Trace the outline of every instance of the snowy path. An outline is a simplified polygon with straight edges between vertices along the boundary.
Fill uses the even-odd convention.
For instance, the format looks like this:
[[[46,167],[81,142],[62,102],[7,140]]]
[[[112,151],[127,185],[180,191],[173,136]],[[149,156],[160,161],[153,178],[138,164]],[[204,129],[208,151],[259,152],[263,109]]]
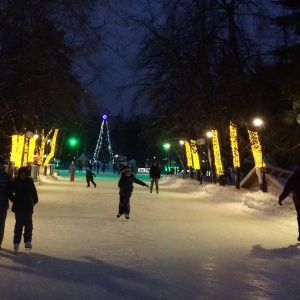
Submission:
[[[26,251],[22,244],[18,255],[11,251],[14,222],[14,214],[9,210],[4,240],[0,254],[1,277],[0,281],[1,299],[171,299],[299,299],[300,273],[298,265],[300,261],[300,247],[297,243],[296,217],[289,199],[282,208],[277,206],[276,195],[257,192],[238,191],[231,187],[221,187],[217,185],[200,185],[195,181],[187,179],[165,178],[161,180],[160,194],[150,194],[147,188],[136,185],[131,201],[131,211],[130,220],[116,218],[118,203],[117,175],[110,174],[96,177],[97,188],[85,188],[85,178],[77,175],[75,183],[70,183],[66,177],[59,180],[44,181],[37,187],[40,200],[35,209],[34,220],[33,251]],[[148,175],[137,175],[141,180],[148,181]]]

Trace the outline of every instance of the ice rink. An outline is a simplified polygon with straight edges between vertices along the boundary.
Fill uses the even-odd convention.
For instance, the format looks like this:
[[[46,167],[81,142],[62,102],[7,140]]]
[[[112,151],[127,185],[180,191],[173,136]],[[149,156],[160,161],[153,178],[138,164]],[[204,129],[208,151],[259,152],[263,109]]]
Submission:
[[[33,250],[25,250],[23,243],[18,253],[13,252],[14,215],[9,209],[4,239],[0,253],[0,299],[45,299],[142,299],[236,299],[240,300],[299,299],[300,273],[300,244],[296,239],[298,235],[296,217],[291,199],[287,199],[282,208],[277,204],[278,191],[270,186],[268,194],[258,191],[236,190],[234,186],[211,185],[206,182],[201,185],[195,180],[164,176],[160,181],[160,194],[150,194],[148,188],[136,185],[131,200],[130,220],[116,218],[118,210],[118,175],[110,173],[99,174],[96,179],[97,187],[86,188],[84,173],[76,174],[75,182],[69,182],[67,171],[61,171],[58,180],[43,178],[37,185],[39,200],[33,216]],[[149,175],[143,174],[137,178],[149,183]]]

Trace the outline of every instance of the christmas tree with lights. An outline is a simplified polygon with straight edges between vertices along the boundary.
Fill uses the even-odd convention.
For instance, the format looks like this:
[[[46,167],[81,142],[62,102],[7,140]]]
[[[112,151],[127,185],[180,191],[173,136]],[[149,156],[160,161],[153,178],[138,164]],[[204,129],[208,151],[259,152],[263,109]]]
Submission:
[[[102,120],[99,137],[97,143],[93,158],[94,162],[98,161],[102,163],[107,164],[113,161],[113,155],[112,148],[110,140],[108,124],[107,117],[107,115],[103,115]]]

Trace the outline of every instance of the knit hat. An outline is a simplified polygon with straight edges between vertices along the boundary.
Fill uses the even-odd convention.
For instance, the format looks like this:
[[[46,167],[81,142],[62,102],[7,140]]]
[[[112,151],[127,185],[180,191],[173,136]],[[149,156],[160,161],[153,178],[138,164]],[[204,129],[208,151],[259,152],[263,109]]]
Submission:
[[[18,177],[22,172],[26,173],[27,177],[29,176],[28,168],[26,167],[20,167],[18,170]]]
[[[126,168],[124,171],[125,174],[131,174],[132,172],[131,168]]]
[[[5,164],[5,160],[3,156],[0,156],[0,164]]]

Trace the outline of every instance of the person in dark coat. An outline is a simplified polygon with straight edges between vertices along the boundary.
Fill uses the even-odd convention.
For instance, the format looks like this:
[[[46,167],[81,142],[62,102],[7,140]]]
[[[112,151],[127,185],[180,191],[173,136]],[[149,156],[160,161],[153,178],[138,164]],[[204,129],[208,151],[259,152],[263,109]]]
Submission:
[[[122,171],[123,171],[128,168],[129,168],[127,161],[124,161],[123,165],[119,168],[118,173],[118,175],[120,175]]]
[[[32,178],[29,177],[28,169],[24,167],[19,168],[17,177],[13,181],[8,188],[8,195],[9,199],[13,202],[12,210],[15,214],[15,221],[14,237],[13,241],[14,245],[14,250],[19,250],[19,245],[21,241],[22,233],[24,226],[24,234],[23,234],[25,246],[26,249],[32,249],[32,240],[33,222],[32,218],[33,212],[33,208],[38,202],[38,196],[36,188]]]
[[[90,187],[90,181],[94,186],[96,189],[96,183],[94,181],[94,177],[96,177],[95,173],[93,173],[88,167],[86,170],[86,176],[87,186],[85,187]]]
[[[4,158],[0,155],[0,250],[4,235],[5,226],[7,215],[7,211],[9,207],[9,202],[7,194],[7,188],[11,183],[11,179],[8,173],[5,172],[4,168],[5,162]]]
[[[158,181],[160,179],[161,173],[160,168],[158,167],[156,162],[154,161],[152,164],[151,169],[150,167],[149,175],[151,179],[150,189],[150,193],[152,193],[152,191],[154,183],[155,183],[156,192],[158,193],[159,190]]]
[[[282,205],[282,201],[287,197],[288,197],[290,193],[293,193],[293,200],[296,212],[297,212],[298,230],[299,235],[297,240],[300,241],[300,169],[295,171],[294,171],[293,175],[289,178],[280,196],[279,197],[279,202],[278,200],[279,205]]]
[[[121,171],[121,177],[118,183],[120,199],[119,202],[119,212],[117,216],[117,218],[121,217],[122,214],[124,214],[126,219],[129,219],[130,209],[130,198],[132,194],[133,190],[133,183],[136,183],[142,186],[150,187],[148,185],[134,176],[130,168],[129,167]]]

